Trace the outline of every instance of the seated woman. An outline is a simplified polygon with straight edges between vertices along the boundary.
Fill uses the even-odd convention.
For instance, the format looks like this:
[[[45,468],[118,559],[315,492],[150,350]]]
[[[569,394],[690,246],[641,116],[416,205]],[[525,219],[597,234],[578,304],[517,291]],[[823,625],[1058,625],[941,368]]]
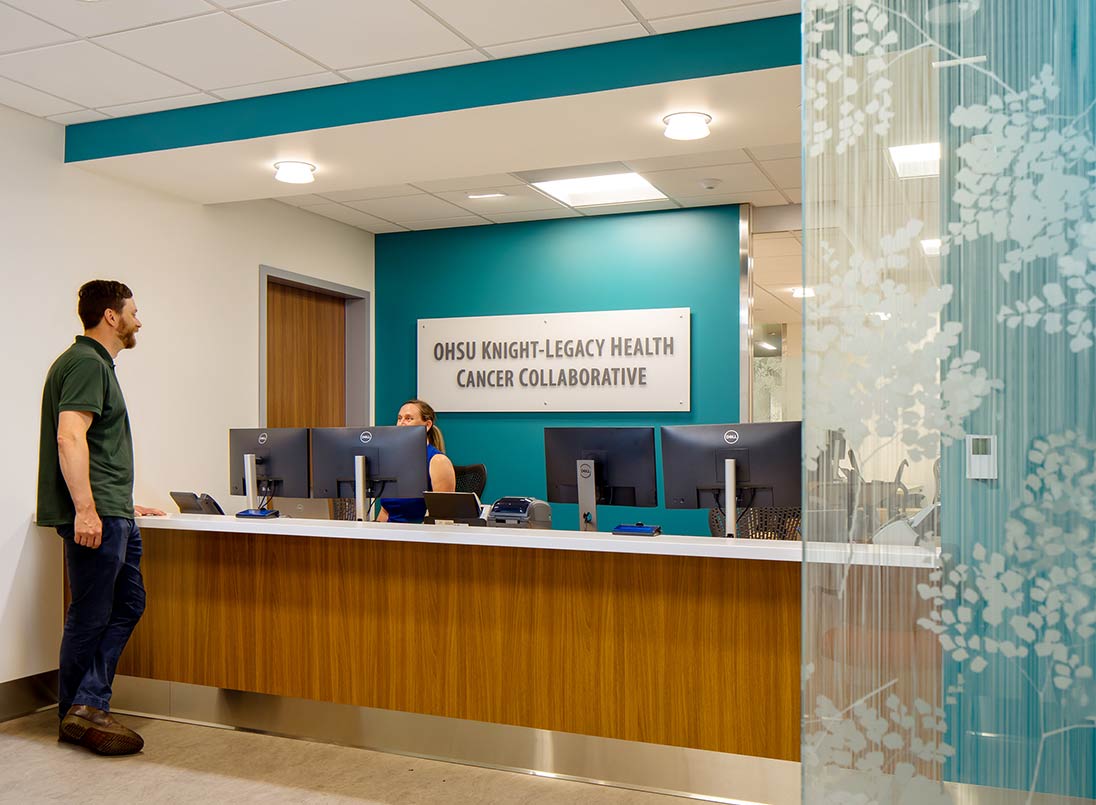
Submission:
[[[401,406],[397,418],[397,426],[426,426],[428,475],[427,491],[455,492],[455,474],[453,464],[444,453],[444,438],[436,423],[436,412],[427,402],[413,399],[406,402]],[[426,513],[425,498],[382,498],[380,502],[381,508],[377,518],[378,522],[422,523]]]

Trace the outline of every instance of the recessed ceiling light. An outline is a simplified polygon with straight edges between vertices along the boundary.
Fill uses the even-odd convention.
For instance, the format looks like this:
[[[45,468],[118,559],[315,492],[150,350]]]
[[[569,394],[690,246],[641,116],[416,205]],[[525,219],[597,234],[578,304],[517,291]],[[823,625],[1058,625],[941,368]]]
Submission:
[[[789,290],[795,298],[810,298],[815,296],[815,292],[813,288],[809,287],[794,287],[789,289]]]
[[[316,166],[309,163],[294,161],[281,161],[274,163],[275,173],[275,179],[282,182],[295,184],[313,183]]]
[[[938,142],[901,146],[895,146],[888,149],[895,171],[899,178],[918,178],[938,176],[940,171],[941,148]]]
[[[923,253],[927,256],[937,256],[940,254],[941,246],[941,239],[937,238],[933,239],[924,239],[920,241],[920,243]]]
[[[482,199],[490,199],[506,197],[507,194],[499,192],[491,192],[487,193],[473,193],[467,194],[466,198],[471,200]]]
[[[533,183],[533,185],[550,196],[572,207],[580,207],[666,199],[665,195],[652,186],[646,179],[635,173],[622,173],[609,175],[553,180]]]
[[[698,112],[682,112],[668,115],[662,119],[666,127],[664,133],[667,138],[678,140],[692,140],[706,138],[710,133],[709,125],[712,121],[711,115]]]
[[[892,314],[881,311],[875,311],[871,314],[882,321],[888,321],[892,318]]]

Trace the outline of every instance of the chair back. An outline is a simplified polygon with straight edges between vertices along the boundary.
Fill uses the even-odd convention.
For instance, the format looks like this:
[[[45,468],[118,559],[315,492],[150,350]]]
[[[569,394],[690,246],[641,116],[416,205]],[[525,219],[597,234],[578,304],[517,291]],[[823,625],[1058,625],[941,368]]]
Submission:
[[[726,525],[725,514],[717,508],[709,509],[708,523],[711,537],[726,537],[725,529]]]
[[[455,491],[460,492],[473,492],[482,498],[487,482],[487,471],[484,464],[474,464],[472,465],[460,465],[454,466],[456,480]]]

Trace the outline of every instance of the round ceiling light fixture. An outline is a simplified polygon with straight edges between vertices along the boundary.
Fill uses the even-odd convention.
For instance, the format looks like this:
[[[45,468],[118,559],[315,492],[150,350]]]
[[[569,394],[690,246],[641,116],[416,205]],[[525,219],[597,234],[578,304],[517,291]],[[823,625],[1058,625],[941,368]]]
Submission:
[[[275,173],[274,178],[278,181],[294,184],[304,184],[313,182],[316,166],[309,163],[296,161],[281,161],[274,163]]]
[[[667,138],[678,140],[693,140],[705,138],[710,134],[709,125],[712,121],[712,116],[708,114],[699,112],[682,112],[668,115],[661,120],[666,126],[664,134]]]

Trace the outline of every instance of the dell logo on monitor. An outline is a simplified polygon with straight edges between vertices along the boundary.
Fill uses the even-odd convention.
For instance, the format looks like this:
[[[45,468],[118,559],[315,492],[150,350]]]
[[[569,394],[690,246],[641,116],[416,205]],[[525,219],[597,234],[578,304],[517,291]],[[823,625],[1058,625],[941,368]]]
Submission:
[[[740,437],[738,432],[734,430],[727,430],[724,435],[724,439],[726,443],[732,445],[738,442]]]
[[[268,439],[268,434],[265,432],[261,432],[258,437],[258,445],[265,445]]]
[[[364,431],[360,434],[359,439],[362,444],[367,444],[371,441],[372,437],[372,433],[368,431]]]
[[[591,476],[591,470],[589,464],[582,464],[579,469],[579,474],[581,478],[585,479],[589,479]]]

